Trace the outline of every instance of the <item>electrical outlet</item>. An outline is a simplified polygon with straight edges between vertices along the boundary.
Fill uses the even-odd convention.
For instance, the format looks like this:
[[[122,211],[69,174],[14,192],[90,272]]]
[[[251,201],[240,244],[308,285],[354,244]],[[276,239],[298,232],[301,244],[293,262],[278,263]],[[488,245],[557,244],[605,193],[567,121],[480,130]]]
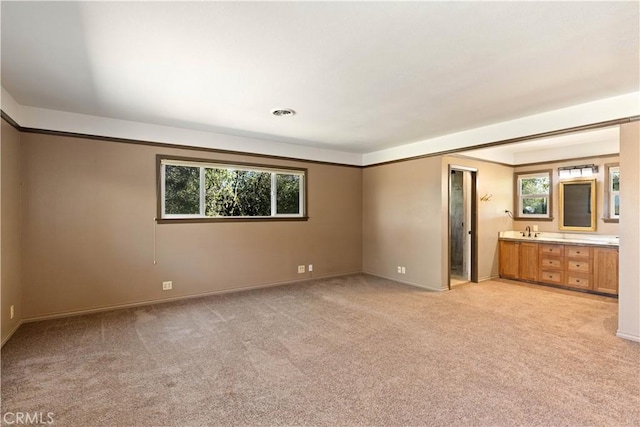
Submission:
[[[313,266],[314,265],[310,264],[308,266],[308,271],[311,272],[313,271]]]
[[[398,273],[402,273],[402,268],[401,266],[397,266],[397,271]]]
[[[10,319],[13,319],[15,315],[15,312],[14,305],[11,305],[10,308]]]
[[[305,273],[305,266],[303,265],[299,265],[298,268],[298,273],[303,274],[301,273]]]
[[[164,281],[162,284],[162,289],[165,290],[172,290],[172,281]]]
[[[401,268],[401,274],[406,274],[406,269],[403,265]]]

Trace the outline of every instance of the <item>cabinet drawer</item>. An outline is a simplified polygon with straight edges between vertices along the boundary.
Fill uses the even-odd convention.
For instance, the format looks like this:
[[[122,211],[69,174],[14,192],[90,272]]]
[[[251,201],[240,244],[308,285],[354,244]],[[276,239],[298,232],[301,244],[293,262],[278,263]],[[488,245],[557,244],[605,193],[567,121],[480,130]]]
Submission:
[[[590,275],[586,275],[568,274],[567,277],[567,286],[583,289],[592,289],[591,284],[592,280]]]
[[[590,258],[592,253],[592,248],[588,248],[575,246],[568,246],[566,247],[565,248],[565,256],[572,258]]]
[[[543,257],[540,261],[540,265],[541,269],[562,269],[562,258],[547,257]]]
[[[540,252],[541,254],[554,255],[559,256],[563,256],[564,254],[564,246],[562,245],[557,245],[541,244],[540,246],[539,244]]]
[[[570,259],[567,262],[567,271],[587,273],[592,273],[592,268],[590,260]]]
[[[562,284],[563,282],[562,278],[563,274],[562,272],[558,271],[546,270],[544,270],[540,272],[539,280],[542,282],[557,284]]]

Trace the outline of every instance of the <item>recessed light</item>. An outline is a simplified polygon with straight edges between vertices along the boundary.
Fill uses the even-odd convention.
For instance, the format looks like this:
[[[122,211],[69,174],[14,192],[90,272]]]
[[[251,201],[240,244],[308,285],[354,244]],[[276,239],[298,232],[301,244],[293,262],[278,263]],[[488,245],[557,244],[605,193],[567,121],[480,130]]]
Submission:
[[[271,113],[275,116],[282,117],[286,117],[295,115],[296,113],[294,110],[285,108],[279,108],[271,110]]]

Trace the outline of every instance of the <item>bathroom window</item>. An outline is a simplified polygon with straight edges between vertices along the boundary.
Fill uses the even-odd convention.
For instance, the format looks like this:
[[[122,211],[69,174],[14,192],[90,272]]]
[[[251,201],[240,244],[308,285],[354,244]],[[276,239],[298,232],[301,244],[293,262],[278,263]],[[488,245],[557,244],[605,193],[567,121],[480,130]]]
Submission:
[[[551,180],[552,171],[546,169],[545,171],[525,172],[515,174],[515,183],[516,203],[515,210],[516,214],[514,219],[520,219],[551,220],[552,181]]]
[[[620,172],[619,163],[605,164],[606,173],[605,178],[606,181],[605,186],[605,192],[604,219],[605,222],[618,222],[620,213]]]
[[[213,221],[306,220],[305,211],[306,170],[272,166],[236,163],[232,164],[206,160],[162,157],[158,155],[158,182],[159,186],[158,209],[158,219],[162,221]]]

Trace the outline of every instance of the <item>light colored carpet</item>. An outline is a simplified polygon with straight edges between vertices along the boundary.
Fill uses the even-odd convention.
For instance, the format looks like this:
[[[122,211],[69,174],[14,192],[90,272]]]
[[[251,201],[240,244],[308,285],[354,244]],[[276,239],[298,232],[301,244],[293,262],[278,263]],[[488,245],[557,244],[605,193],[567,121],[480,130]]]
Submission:
[[[490,281],[436,294],[371,276],[357,275],[23,325],[2,350],[2,411],[53,412],[57,426],[374,425],[475,426],[631,426],[640,424],[640,344],[615,338],[617,300],[508,282]]]

